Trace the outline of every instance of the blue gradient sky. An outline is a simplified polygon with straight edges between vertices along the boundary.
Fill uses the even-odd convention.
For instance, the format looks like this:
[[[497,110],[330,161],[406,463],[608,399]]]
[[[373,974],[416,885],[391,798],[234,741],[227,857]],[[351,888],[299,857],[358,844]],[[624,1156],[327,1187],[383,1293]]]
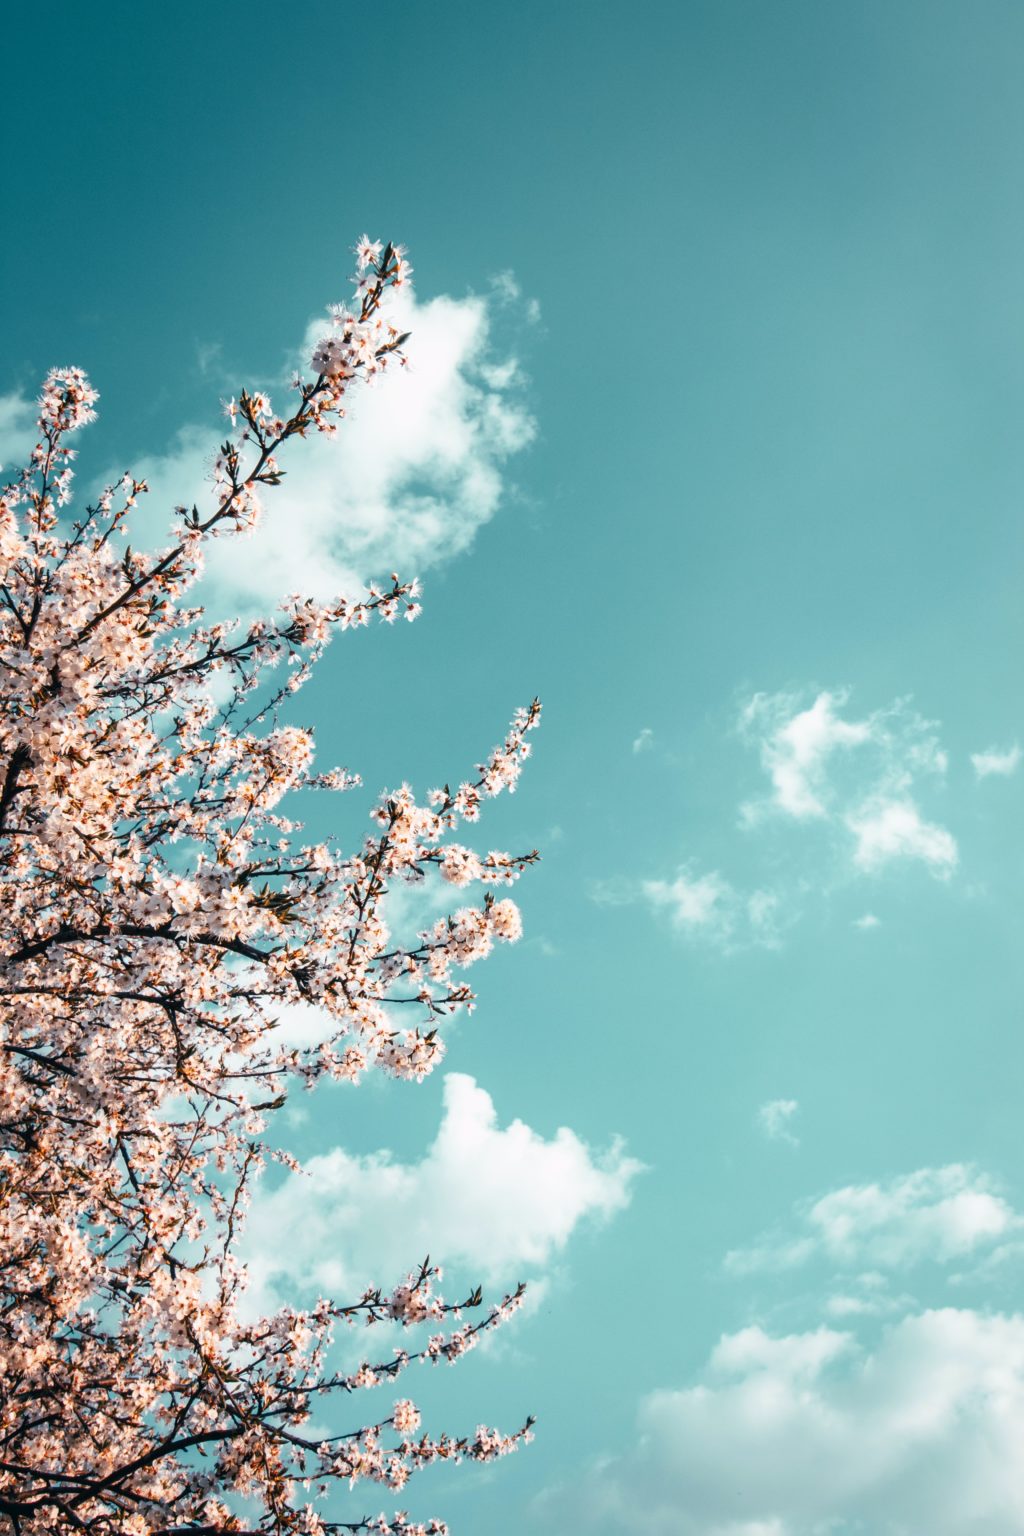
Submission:
[[[1024,1208],[1021,915],[1023,770],[979,776],[970,755],[1024,741],[1020,686],[1024,381],[1024,12],[1014,3],[653,3],[457,4],[141,7],[112,2],[8,16],[2,393],[29,393],[49,365],[85,366],[103,397],[81,472],[170,455],[180,426],[216,422],[220,393],[278,377],[313,314],[346,292],[350,245],[363,229],[409,245],[419,300],[477,294],[490,319],[490,363],[518,359],[517,407],[535,421],[534,440],[498,462],[502,502],[461,553],[432,563],[419,625],[335,645],[299,713],[317,722],[322,759],[348,762],[369,786],[458,778],[500,735],[513,707],[540,693],[546,715],[522,789],[483,824],[484,847],[540,846],[544,861],[520,888],[527,938],[478,972],[479,1009],[453,1033],[448,1063],[548,1141],[566,1125],[599,1156],[617,1134],[642,1164],[626,1207],[603,1223],[584,1218],[531,1269],[544,1299],[498,1351],[411,1391],[453,1424],[540,1415],[538,1442],[512,1464],[421,1481],[407,1502],[463,1532],[652,1530],[661,1536],[807,1536],[824,1528],[868,1534],[1024,1531],[1024,1478],[1002,1451],[1024,1423],[1017,1204]],[[319,1094],[293,1136],[302,1149],[422,1160],[443,1113],[440,1075],[425,1085]],[[817,759],[820,814],[793,815],[771,801],[771,739],[824,692],[865,739]],[[861,1430],[880,1409],[864,1382],[914,1396],[955,1333],[963,1388],[942,1420],[881,1471]],[[857,822],[898,801],[955,840],[955,860],[902,849],[858,863]],[[845,1444],[861,1475],[810,1491],[796,1403],[820,1425],[839,1413]],[[711,1358],[721,1336],[811,1339],[820,1328],[850,1338],[813,1367],[749,1348],[738,1364]],[[843,1241],[807,1241],[809,1201],[858,1188]],[[736,1382],[777,1404],[753,1428]],[[953,1462],[963,1499],[928,1502]],[[749,899],[770,896],[772,921],[751,926]],[[997,1393],[981,1338],[1007,1364]],[[757,1118],[774,1100],[798,1104],[787,1119]],[[698,1468],[688,1412],[709,1436]],[[715,1472],[719,1446],[733,1447],[735,1475]],[[357,836],[368,798],[338,828]],[[774,699],[741,728],[752,697]]]

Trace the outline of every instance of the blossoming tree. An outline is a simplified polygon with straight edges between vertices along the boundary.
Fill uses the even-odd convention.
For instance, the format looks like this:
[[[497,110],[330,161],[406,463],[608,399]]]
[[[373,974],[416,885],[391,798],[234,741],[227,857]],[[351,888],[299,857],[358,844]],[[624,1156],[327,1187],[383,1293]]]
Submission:
[[[253,1319],[240,1304],[246,1277],[235,1251],[253,1177],[274,1150],[268,1125],[292,1085],[381,1071],[421,1079],[442,1058],[441,1021],[473,998],[457,972],[521,930],[515,904],[496,893],[537,856],[474,852],[451,837],[461,822],[476,822],[483,798],[514,788],[539,711],[530,705],[474,777],[419,804],[407,785],[379,800],[372,833],[355,853],[304,841],[279,807],[289,790],[345,791],[357,781],[338,771],[314,772],[311,734],[281,721],[280,708],[306,678],[334,629],[416,615],[417,586],[399,580],[326,604],[290,597],[277,621],[213,623],[187,601],[209,539],[251,529],[291,440],[335,430],[352,386],[401,360],[405,339],[386,321],[386,293],[409,275],[401,249],[362,240],[354,311],[338,307],[286,416],[255,392],[228,404],[233,433],[215,460],[213,509],[179,508],[171,544],[152,556],[125,547],[126,520],[146,486],[129,475],[71,521],[72,435],[93,417],[96,394],[77,368],[53,371],[41,391],[38,445],[0,500],[0,1088],[0,1517],[12,1532],[177,1533],[373,1531],[408,1536],[446,1529],[398,1515],[340,1518],[332,1488],[369,1479],[398,1491],[414,1471],[440,1458],[485,1460],[509,1450],[528,1433],[427,1434],[398,1381],[412,1362],[454,1361],[519,1305],[521,1286],[482,1313],[479,1289],[457,1306],[437,1294],[438,1270],[425,1260],[395,1287]],[[483,897],[404,944],[388,935],[385,898],[396,881],[421,881],[432,868],[456,887],[482,882]],[[341,1365],[331,1337],[346,1323],[388,1325],[408,1347],[383,1346],[355,1369]],[[317,1007],[324,1022],[321,1043],[300,1049],[281,1034],[278,1017],[295,1002]],[[338,1433],[321,1428],[344,1398]]]

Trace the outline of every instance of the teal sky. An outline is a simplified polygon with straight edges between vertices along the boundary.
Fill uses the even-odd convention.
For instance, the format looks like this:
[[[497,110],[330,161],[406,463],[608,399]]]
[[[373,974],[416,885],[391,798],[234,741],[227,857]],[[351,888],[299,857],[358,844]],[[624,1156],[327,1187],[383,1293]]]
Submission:
[[[107,466],[151,465],[155,491],[202,460],[180,428],[219,430],[219,396],[279,379],[313,316],[348,293],[349,248],[364,229],[410,247],[419,306],[445,295],[408,344],[420,380],[446,323],[475,317],[456,414],[473,441],[447,470],[429,444],[402,470],[402,495],[433,498],[437,538],[420,537],[426,608],[417,626],[339,640],[296,714],[317,726],[320,758],[359,770],[368,790],[336,814],[338,835],[352,842],[380,785],[456,780],[498,740],[514,708],[540,693],[546,712],[521,789],[481,822],[482,847],[540,848],[544,859],[518,889],[527,935],[472,974],[480,1005],[452,1031],[447,1066],[491,1095],[502,1131],[518,1118],[540,1138],[522,1166],[526,1227],[563,1177],[564,1212],[490,1273],[486,1237],[459,1230],[453,1284],[533,1278],[541,1301],[495,1348],[409,1390],[447,1428],[539,1416],[537,1442],[514,1461],[413,1484],[409,1508],[448,1516],[456,1536],[651,1531],[657,1536],[878,1536],[1024,1532],[1024,1225],[1021,786],[1024,505],[1024,11],[1014,3],[694,3],[344,4],[143,7],[111,2],[8,16],[0,428],[51,365],[84,366],[103,397],[80,467],[85,486]],[[288,1134],[305,1155],[393,1153],[443,1214],[454,1199],[429,1155],[443,1112],[440,1073],[425,1084],[318,1093]],[[254,540],[236,590],[221,572],[218,602],[272,592],[275,561]],[[315,1259],[378,1240],[331,1224],[338,1187],[318,1209]],[[406,406],[397,395],[392,427],[350,423],[381,455],[400,454]],[[383,509],[370,553],[411,553],[400,513]],[[543,1161],[559,1126],[587,1145],[569,1170]],[[388,1256],[399,1250],[386,1202],[365,1218]],[[360,547],[329,527],[318,536],[362,576]],[[465,497],[458,475],[482,469],[490,489]]]

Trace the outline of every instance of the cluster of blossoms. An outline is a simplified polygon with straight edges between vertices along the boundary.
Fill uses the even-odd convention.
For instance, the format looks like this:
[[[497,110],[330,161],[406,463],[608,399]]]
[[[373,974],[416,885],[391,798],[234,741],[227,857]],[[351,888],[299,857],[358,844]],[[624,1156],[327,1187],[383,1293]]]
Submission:
[[[435,1293],[439,1271],[426,1262],[393,1289],[246,1321],[238,1309],[246,1275],[233,1256],[253,1179],[268,1157],[267,1122],[295,1083],[357,1078],[371,1068],[418,1080],[442,1058],[441,1023],[474,996],[454,973],[521,932],[517,907],[489,889],[510,884],[537,854],[477,853],[447,839],[460,823],[476,821],[483,799],[514,787],[540,714],[536,703],[516,716],[504,741],[455,792],[444,786],[420,806],[407,785],[379,800],[371,833],[353,853],[304,840],[279,804],[294,789],[346,790],[358,781],[340,770],[314,771],[311,733],[280,721],[279,709],[304,680],[335,629],[417,614],[417,585],[399,580],[329,604],[291,597],[276,621],[212,623],[187,602],[207,538],[252,528],[288,439],[334,428],[352,382],[383,370],[405,343],[380,313],[386,291],[409,277],[400,248],[360,241],[356,315],[340,311],[290,414],[277,416],[266,394],[243,392],[228,408],[238,432],[216,456],[217,506],[206,515],[182,507],[172,544],[150,556],[122,546],[128,515],[147,487],[127,474],[69,527],[60,522],[73,474],[67,437],[94,417],[95,392],[78,369],[53,371],[39,401],[39,440],[28,465],[0,494],[0,1257],[6,1282],[0,1324],[0,1517],[17,1536],[84,1530],[98,1536],[257,1536],[364,1530],[387,1536],[443,1536],[445,1526],[394,1516],[345,1520],[322,1513],[333,1488],[369,1479],[400,1490],[413,1471],[437,1459],[489,1460],[510,1450],[529,1433],[429,1437],[407,1397],[384,1418],[333,1438],[308,1433],[325,1397],[392,1383],[412,1363],[454,1362],[521,1305],[522,1286],[467,1324],[461,1310],[482,1306],[479,1289],[455,1306]],[[386,897],[397,881],[420,882],[433,870],[456,887],[484,883],[484,897],[404,944],[387,931]],[[438,1329],[421,1345],[345,1375],[328,1364],[335,1329],[352,1324]],[[280,1042],[279,1014],[297,1002],[321,1009],[325,1036],[308,1049]]]
[[[326,412],[338,406],[347,383],[359,373],[368,379],[385,366],[393,354],[401,355],[401,349],[409,334],[401,333],[380,314],[380,301],[384,286],[399,287],[409,279],[412,271],[402,248],[389,244],[382,250],[381,243],[363,236],[356,246],[357,263],[356,294],[360,301],[360,310],[355,314],[344,305],[333,305],[329,310],[333,328],[317,341],[312,354],[312,365],[327,386],[323,396]]]

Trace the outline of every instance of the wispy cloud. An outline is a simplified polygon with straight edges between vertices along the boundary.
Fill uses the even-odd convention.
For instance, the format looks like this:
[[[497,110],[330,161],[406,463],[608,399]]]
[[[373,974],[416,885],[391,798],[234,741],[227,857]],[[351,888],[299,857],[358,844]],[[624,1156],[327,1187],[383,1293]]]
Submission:
[[[845,838],[854,870],[875,875],[895,861],[919,861],[936,877],[947,878],[958,861],[956,838],[943,825],[926,819],[916,799],[921,784],[941,780],[949,764],[931,722],[925,721],[903,699],[859,719],[843,718],[849,694],[836,690],[819,692],[809,705],[800,693],[757,694],[742,708],[739,725],[742,736],[756,748],[773,787],[767,796],[745,802],[740,809],[741,825],[753,828],[770,816],[828,824]]]
[[[652,907],[665,909],[675,927],[683,931],[712,930],[720,934],[729,931],[734,923],[732,913],[736,898],[732,887],[715,871],[699,876],[686,869],[681,869],[672,881],[650,880],[642,882],[642,895]]]
[[[944,1265],[988,1249],[1017,1233],[1023,1221],[987,1175],[968,1165],[955,1163],[941,1168],[926,1168],[884,1182],[842,1187],[798,1208],[792,1228],[764,1236],[751,1246],[729,1252],[724,1265],[734,1276],[764,1271],[786,1271],[818,1258],[839,1269],[903,1270],[925,1261]]]
[[[882,1317],[913,1310],[916,1304],[913,1298],[905,1293],[895,1294],[889,1289],[889,1279],[885,1274],[871,1270],[852,1275],[844,1274],[841,1278],[842,1289],[830,1294],[825,1301],[824,1310],[829,1317],[839,1319]]]
[[[640,900],[657,913],[665,915],[676,932],[690,939],[705,942],[728,951],[749,946],[772,948],[778,947],[783,920],[779,899],[775,893],[763,890],[744,893],[737,890],[717,871],[698,873],[692,864],[681,866],[672,879],[649,879],[634,884],[620,883],[611,887],[614,899],[621,903]],[[598,889],[595,894],[600,901],[602,897]]]
[[[1007,777],[1015,773],[1021,762],[1023,753],[1019,745],[1015,744],[1011,748],[1001,749],[993,747],[981,752],[971,754],[971,761],[978,780],[993,776]]]
[[[792,1123],[799,1110],[799,1101],[790,1099],[777,1099],[766,1102],[757,1110],[756,1125],[769,1140],[783,1142],[794,1147],[799,1146],[799,1139],[792,1130]]]
[[[590,892],[597,901],[617,904],[642,903],[667,920],[677,934],[729,954],[746,947],[780,949],[786,933],[806,910],[810,891],[832,893],[859,877],[878,877],[895,865],[920,865],[937,880],[948,880],[959,863],[959,848],[951,830],[922,811],[927,795],[943,788],[948,762],[934,723],[922,718],[904,698],[863,716],[850,716],[848,692],[836,689],[754,694],[739,710],[739,737],[755,749],[771,784],[767,793],[741,802],[738,822],[745,833],[743,862],[765,857],[767,880],[749,876],[741,883],[717,868],[701,870],[691,858],[677,866],[675,873],[651,872],[646,878],[625,876],[595,884]],[[654,731],[645,726],[632,742],[636,755],[650,748]],[[872,912],[848,920],[863,931],[880,926],[882,919]],[[780,847],[781,830],[795,823],[803,830]],[[776,834],[766,853],[757,852],[772,827]]]
[[[875,727],[871,720],[844,721],[837,712],[846,702],[846,693],[821,692],[809,707],[800,709],[797,695],[757,693],[745,706],[740,717],[741,732],[758,744],[761,760],[772,781],[772,794],[767,802],[750,802],[740,809],[745,821],[755,821],[768,806],[797,819],[824,818],[829,794],[826,773],[829,762],[835,753],[845,751],[871,741]]]

